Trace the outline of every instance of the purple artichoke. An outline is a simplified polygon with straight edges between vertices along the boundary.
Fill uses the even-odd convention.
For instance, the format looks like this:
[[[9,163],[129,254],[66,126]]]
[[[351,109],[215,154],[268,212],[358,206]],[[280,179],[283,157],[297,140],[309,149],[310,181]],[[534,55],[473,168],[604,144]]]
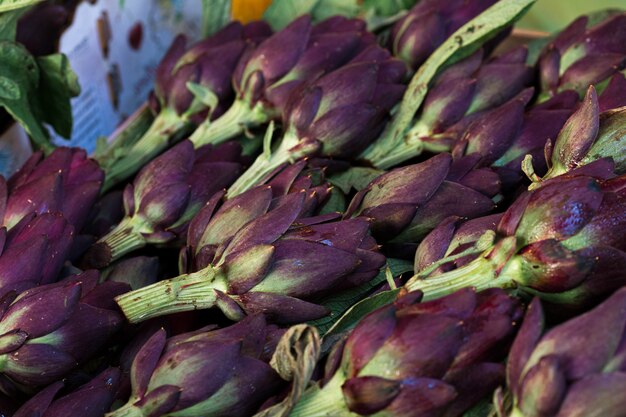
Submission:
[[[155,88],[152,103],[158,114],[150,127],[141,138],[127,149],[127,145],[120,142],[121,148],[113,144],[100,161],[106,172],[105,190],[128,178],[137,172],[145,164],[172,144],[181,139],[196,125],[205,119],[211,120],[219,116],[231,104],[234,94],[231,84],[232,75],[240,59],[245,53],[272,32],[265,22],[256,22],[245,25],[235,21],[210,37],[199,42],[187,49],[185,37],[181,35],[175,39],[156,70]]]
[[[422,290],[426,299],[436,298],[462,287],[470,286],[479,289],[494,287],[520,290],[540,297],[548,302],[560,305],[563,311],[583,308],[595,302],[626,283],[626,242],[623,238],[626,228],[626,217],[620,214],[626,212],[626,176],[604,180],[581,174],[554,178],[539,188],[521,195],[504,214],[497,227],[498,238],[477,258],[462,267],[433,277],[428,276],[428,269],[412,278],[406,285],[409,290]]]
[[[226,201],[221,204],[222,193],[216,193],[207,204],[191,222],[187,239],[187,246],[181,253],[180,264],[183,272],[194,272],[204,268],[213,261],[217,254],[217,248],[228,243],[237,231],[253,220],[267,213],[272,209],[281,205],[283,200],[291,193],[304,193],[304,202],[301,212],[297,214],[298,218],[305,218],[316,216],[326,199],[330,190],[330,185],[325,181],[323,170],[316,168],[308,169],[304,160],[283,169],[264,186],[260,186],[232,199]],[[328,219],[333,219],[337,217],[332,215]]]
[[[527,312],[526,316],[509,354],[507,369],[508,388],[513,396],[513,409],[507,414],[500,403],[501,414],[513,417],[586,417],[590,416],[621,417],[626,409],[626,400],[623,394],[626,389],[626,289],[621,289],[600,305],[588,312],[546,331],[544,327],[544,318],[541,304],[538,299],[534,299]]]
[[[124,192],[124,200],[125,216],[116,227],[98,241],[85,255],[83,264],[88,268],[101,268],[129,253],[150,244],[163,244],[185,235],[189,222],[212,195],[230,185],[242,171],[240,146],[236,143],[228,143],[215,147],[207,145],[195,150],[190,140],[185,140],[164,153],[144,167],[132,183],[127,186]]]
[[[188,248],[181,263],[191,272],[120,296],[116,300],[130,321],[135,322],[166,314],[202,308],[218,307],[230,320],[240,320],[248,314],[263,312],[272,321],[280,323],[302,322],[326,316],[328,310],[314,302],[323,296],[368,282],[375,277],[386,258],[378,253],[376,242],[368,235],[369,225],[365,219],[337,220],[336,214],[304,218],[317,198],[315,190],[300,190],[275,197],[273,193],[286,188],[276,185],[259,186],[226,202],[217,209],[219,194],[193,220],[188,235]]]
[[[270,155],[261,154],[253,164],[229,189],[228,196],[232,197],[264,181],[274,170],[283,165],[312,155],[330,158],[353,158],[378,136],[387,121],[390,111],[403,94],[405,87],[401,82],[405,71],[403,63],[391,57],[389,52],[378,46],[372,45],[355,57],[347,64],[307,85],[293,94],[283,116],[285,132],[279,144]]]
[[[626,76],[617,73],[611,80],[599,99],[593,86],[590,86],[581,106],[567,121],[556,138],[548,163],[549,169],[542,178],[535,176],[534,166],[529,175],[534,181],[533,187],[540,185],[542,181],[561,175],[579,167],[588,165],[602,159],[611,159],[613,163],[613,169],[615,173],[620,174],[626,173]],[[615,105],[620,106],[616,108],[609,107]]]
[[[286,27],[264,41],[254,50],[246,54],[239,63],[234,73],[233,80],[237,98],[228,111],[214,122],[201,124],[190,138],[196,147],[209,143],[217,144],[243,133],[246,128],[259,126],[273,119],[279,118],[285,107],[290,95],[306,82],[310,82],[343,65],[349,61],[367,46],[375,43],[375,36],[365,30],[365,21],[335,16],[312,26],[310,16],[306,15],[295,20]]]
[[[558,34],[542,51],[538,64],[540,77],[542,97],[549,97],[565,90],[571,89],[575,90],[582,96],[590,85],[594,85],[610,77],[616,72],[626,67],[626,12],[620,11],[614,11],[600,22],[591,26],[590,18],[586,16],[581,16]]]
[[[70,252],[74,237],[74,229],[60,213],[46,213],[39,215],[32,213],[26,216],[7,233],[4,228],[0,229],[1,242],[0,249],[0,297],[11,291],[20,292],[40,285],[55,282]]]
[[[122,325],[123,318],[116,308],[113,297],[128,291],[128,285],[119,283],[109,282],[97,285],[98,275],[96,271],[89,271],[80,275],[67,278],[57,283],[37,287],[23,292],[16,298],[14,293],[6,295],[3,299],[4,313],[0,321],[0,372],[15,383],[29,390],[55,382],[89,359]]]
[[[241,417],[252,415],[264,401],[277,392],[281,385],[281,380],[278,375],[262,358],[264,349],[270,330],[262,316],[251,316],[246,319],[227,328],[211,331],[203,329],[167,339],[163,329],[157,332],[141,347],[132,364],[131,371],[132,394],[127,404],[106,415],[112,417],[181,415],[188,416],[216,417],[220,416]]]
[[[494,4],[498,0],[477,0],[473,1],[457,0],[420,0],[403,18],[396,22],[391,31],[391,48],[395,56],[403,60],[411,69],[415,70],[451,35],[462,26]]]
[[[345,217],[363,216],[370,219],[372,233],[377,241],[393,244],[415,244],[447,217],[452,216],[471,218],[485,215],[495,208],[495,204],[490,198],[499,193],[499,179],[497,174],[488,168],[473,169],[479,159],[470,157],[453,162],[449,154],[444,153],[435,156],[424,162],[395,169],[376,178],[365,188],[356,194],[346,212]]]
[[[407,417],[411,416],[446,417],[460,416],[504,381],[505,367],[500,361],[505,352],[502,348],[512,336],[522,313],[519,303],[497,288],[478,293],[467,288],[439,300],[419,304],[420,293],[407,294],[393,304],[383,307],[366,316],[351,333],[339,353],[342,357],[337,368],[326,384],[305,394],[289,415],[293,417],[316,416],[345,417],[363,415],[381,417]]]
[[[116,368],[108,368],[90,381],[64,396],[56,397],[65,384],[62,382],[56,382],[42,390],[18,409],[12,417],[66,417],[70,416],[91,417],[101,417],[111,408],[120,380],[120,371]]]
[[[455,143],[461,139],[468,125],[490,111],[496,111],[519,94],[534,81],[532,68],[526,64],[527,50],[524,46],[489,59],[481,49],[464,60],[451,66],[438,77],[426,96],[420,112],[400,145],[383,138],[374,143],[360,156],[378,168],[388,169],[419,155],[425,151],[436,153],[450,151]],[[502,125],[509,120],[498,121]],[[496,125],[490,117],[490,124]]]
[[[74,228],[77,233],[82,229],[100,192],[103,174],[96,162],[88,158],[84,150],[77,148],[71,148],[61,147],[54,150],[49,156],[44,158],[41,152],[34,153],[18,171],[7,181],[7,188],[8,196],[2,196],[2,200],[7,202],[3,205],[3,224],[9,229],[13,227],[25,216],[33,212],[39,214],[50,212],[60,212]]]

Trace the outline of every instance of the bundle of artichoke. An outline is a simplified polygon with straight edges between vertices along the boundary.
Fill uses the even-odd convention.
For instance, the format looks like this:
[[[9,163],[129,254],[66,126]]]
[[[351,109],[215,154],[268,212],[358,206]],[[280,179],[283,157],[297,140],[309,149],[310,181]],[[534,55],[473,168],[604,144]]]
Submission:
[[[225,23],[189,47],[185,36],[176,37],[156,68],[147,107],[121,129],[118,137],[90,158],[83,149],[45,145],[8,179],[0,178],[0,415],[10,417],[536,417],[626,417],[626,44],[626,12],[613,10],[581,17],[541,44],[509,46],[512,26],[534,0],[406,0],[395,2],[315,2],[274,2],[263,21]],[[19,76],[13,64],[0,67],[0,105],[15,109],[15,81]],[[1,21],[0,35],[20,18],[17,11]],[[40,7],[54,18],[55,8]]]

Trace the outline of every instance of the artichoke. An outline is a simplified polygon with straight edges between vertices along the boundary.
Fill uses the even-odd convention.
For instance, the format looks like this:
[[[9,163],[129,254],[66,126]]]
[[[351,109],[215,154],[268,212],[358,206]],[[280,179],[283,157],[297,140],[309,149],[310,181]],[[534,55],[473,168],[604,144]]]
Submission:
[[[463,158],[454,162],[449,154],[442,153],[423,162],[395,169],[376,178],[366,187],[355,195],[345,214],[346,218],[360,216],[369,217],[373,236],[380,242],[387,242],[391,244],[416,244],[441,221],[450,216],[472,218],[488,214],[496,206],[490,198],[499,193],[499,179],[497,174],[488,168],[474,169],[479,160],[473,157]]]
[[[502,414],[514,417],[587,417],[591,416],[622,417],[626,408],[626,400],[623,393],[626,388],[626,332],[626,289],[621,289],[594,309],[546,331],[544,329],[544,318],[541,304],[538,299],[534,299],[527,312],[523,323],[513,345],[508,359],[507,374],[508,388],[513,396],[513,409],[506,414],[502,403],[498,404]]]
[[[626,216],[621,215],[626,211],[626,177],[622,176],[608,180],[598,179],[585,174],[556,177],[537,189],[523,194],[505,212],[497,227],[498,238],[477,258],[462,267],[430,278],[428,269],[415,275],[407,284],[408,290],[423,290],[425,299],[436,298],[467,286],[479,289],[494,287],[517,290],[535,295],[550,303],[561,305],[561,311],[583,309],[626,283],[626,242],[623,238],[626,226]]]
[[[208,145],[195,150],[191,142],[187,139],[161,155],[144,167],[132,183],[128,185],[124,191],[124,200],[125,216],[116,227],[98,241],[85,255],[83,263],[86,268],[101,268],[127,254],[150,244],[164,244],[185,235],[189,222],[212,195],[230,185],[242,171],[240,147],[237,143],[229,143],[216,147]]]
[[[360,156],[378,168],[388,169],[419,155],[425,151],[438,152],[450,151],[455,143],[460,139],[468,125],[487,111],[496,109],[522,92],[533,80],[533,69],[525,63],[528,51],[524,46],[491,58],[486,56],[483,50],[478,51],[469,57],[451,66],[438,76],[426,96],[420,112],[400,144],[392,143],[384,137],[374,143]]]
[[[49,156],[44,158],[41,152],[34,153],[24,164],[7,182],[7,190],[1,198],[6,203],[2,205],[3,225],[9,229],[16,225],[23,217],[33,212],[40,214],[48,212],[60,212],[63,216],[74,228],[77,233],[83,228],[99,195],[104,174],[96,162],[88,158],[84,149],[61,147],[55,149]]]
[[[254,50],[244,56],[234,71],[233,80],[236,93],[236,100],[223,116],[211,123],[205,122],[198,127],[190,138],[196,147],[209,143],[217,144],[243,133],[246,128],[259,126],[273,119],[279,118],[285,107],[290,95],[306,82],[310,82],[343,65],[350,60],[368,45],[375,43],[375,37],[366,31],[364,21],[336,16],[327,19],[313,26],[309,15],[305,15],[293,21],[286,27],[264,41]]]
[[[89,271],[80,275],[69,277],[57,283],[44,285],[22,292],[16,298],[15,293],[10,293],[3,298],[4,312],[0,320],[0,373],[25,390],[30,390],[53,383],[63,377],[90,358],[122,326],[123,318],[116,308],[113,297],[129,290],[128,286],[122,283],[108,282],[98,285],[98,275],[96,271]]]
[[[616,11],[607,14],[601,22],[594,22],[588,16],[581,16],[560,32],[542,51],[538,62],[541,90],[541,98],[546,98],[565,90],[572,89],[578,92],[582,96],[590,85],[594,85],[608,79],[616,72],[626,67],[626,12],[620,11]]]
[[[93,417],[101,417],[110,409],[120,382],[120,371],[116,368],[108,368],[87,383],[66,395],[56,398],[59,392],[64,386],[64,382],[56,382],[42,390],[19,408],[12,417],[65,417],[70,416]]]
[[[481,13],[498,0],[478,0],[474,1],[452,0],[422,0],[417,3],[404,17],[394,24],[391,33],[390,45],[394,55],[404,61],[412,70],[416,70],[447,38],[463,25]]]
[[[626,77],[621,74],[616,74],[600,97],[597,96],[595,88],[590,86],[580,107],[568,120],[556,138],[548,164],[550,168],[540,179],[536,174],[534,168],[529,165],[533,160],[532,156],[525,161],[529,176],[534,182],[530,188],[539,186],[541,182],[602,159],[611,159],[613,163],[613,169],[616,174],[626,174]],[[611,108],[614,104],[622,107]],[[618,94],[622,100],[617,100]]]
[[[258,186],[224,203],[217,209],[219,194],[198,214],[191,224],[188,235],[188,247],[181,262],[189,273],[120,296],[116,299],[129,321],[134,322],[165,314],[202,308],[219,307],[230,320],[240,320],[248,314],[263,312],[271,320],[281,323],[301,322],[318,318],[328,314],[328,309],[313,302],[333,292],[365,283],[372,279],[386,259],[377,252],[376,242],[368,235],[369,225],[365,219],[336,220],[336,214],[302,218],[310,213],[311,207],[318,200],[315,188],[308,190],[301,189],[274,197],[273,193],[285,189],[282,175],[276,185]]]
[[[40,285],[55,282],[70,252],[74,237],[74,229],[60,213],[46,213],[39,215],[32,213],[25,217],[8,232],[4,228],[0,229],[0,297],[11,291],[16,291],[20,292]]]
[[[164,329],[159,330],[143,345],[134,358],[130,372],[132,387],[131,397],[127,404],[105,416],[109,417],[139,417],[162,416],[214,417],[223,416],[239,417],[250,416],[260,405],[280,388],[281,380],[272,368],[261,358],[271,331],[262,316],[252,316],[227,328],[211,331],[203,329],[167,339]]]
[[[364,415],[377,417],[442,416],[450,417],[461,416],[464,412],[490,393],[504,380],[505,366],[500,361],[504,352],[502,348],[513,335],[516,325],[522,314],[519,303],[497,288],[477,293],[467,288],[438,300],[418,304],[420,293],[412,293],[400,298],[392,304],[378,309],[366,316],[348,336],[345,345],[338,347],[341,358],[338,366],[326,384],[320,388],[315,386],[305,393],[288,416],[295,417],[329,416],[344,417]]]
[[[378,46],[371,45],[345,65],[308,84],[293,94],[283,116],[285,131],[279,145],[270,153],[261,154],[248,170],[230,187],[227,196],[233,197],[265,181],[270,174],[285,164],[310,156],[345,159],[353,158],[379,135],[385,124],[392,108],[400,98],[405,88],[401,83],[405,70],[403,63],[391,57],[389,52]]]
[[[231,84],[231,78],[239,60],[243,55],[271,33],[269,26],[263,22],[251,23],[245,26],[238,22],[233,22],[211,36],[197,43],[186,50],[186,38],[181,35],[175,39],[156,70],[154,94],[152,98],[153,109],[159,112],[150,127],[141,138],[130,146],[122,142],[115,144],[101,156],[100,161],[106,172],[105,190],[130,177],[149,161],[180,139],[196,125],[206,119],[210,120],[219,116],[231,104],[234,94]]]

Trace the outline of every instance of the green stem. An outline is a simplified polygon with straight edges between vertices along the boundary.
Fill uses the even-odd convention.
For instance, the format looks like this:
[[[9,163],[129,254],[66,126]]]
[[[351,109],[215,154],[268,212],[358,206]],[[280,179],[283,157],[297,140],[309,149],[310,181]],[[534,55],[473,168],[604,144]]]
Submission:
[[[422,279],[428,277],[433,271],[441,266],[451,262],[453,262],[466,256],[471,255],[479,254],[485,251],[492,245],[495,238],[495,232],[491,231],[487,231],[470,247],[459,253],[442,258],[434,262],[419,272],[415,275],[416,279]]]
[[[148,105],[144,105],[126,120],[113,134],[114,136],[110,143],[102,149],[97,148],[93,156],[99,163],[101,167],[107,167],[116,159],[115,155],[121,152],[132,147],[149,129],[155,119]]]
[[[338,370],[331,380],[321,389],[309,389],[295,406],[289,414],[289,417],[350,417],[358,415],[349,411],[345,403],[342,392],[341,387],[345,380],[342,372]]]
[[[213,307],[216,302],[216,295],[215,290],[226,291],[226,285],[218,271],[210,265],[202,270],[194,273],[181,275],[174,278],[158,282],[149,286],[118,296],[116,301],[130,322],[135,323],[154,317],[198,309],[207,309]]]
[[[452,142],[444,137],[433,135],[430,125],[418,120],[403,136],[401,141],[392,141],[393,136],[383,136],[362,154],[361,157],[380,169],[389,169],[420,155],[426,151],[433,153],[440,153],[450,151]]]
[[[133,251],[137,250],[146,246],[147,242],[143,235],[146,230],[147,223],[139,217],[134,216],[132,217],[126,217],[111,231],[97,242],[104,244],[110,252],[110,263]]]
[[[520,410],[516,407],[514,407],[511,411],[509,415],[509,417],[526,417],[521,410]]]
[[[515,249],[515,238],[505,238],[495,248],[487,250],[483,255],[464,266],[433,277],[422,279],[420,275],[414,275],[404,286],[410,291],[421,290],[424,294],[423,301],[440,298],[466,287],[473,287],[477,291],[492,288],[513,289],[517,287],[518,271],[518,263],[509,261]]]
[[[235,182],[229,189],[227,193],[227,198],[232,198],[267,180],[269,175],[283,164],[290,163],[310,155],[318,149],[318,144],[314,143],[310,145],[300,143],[300,139],[294,133],[286,133],[279,146],[273,153],[269,154],[264,153],[258,156],[254,162]]]
[[[165,108],[161,111],[145,134],[125,153],[121,157],[105,168],[105,181],[103,187],[103,192],[105,192],[114,186],[132,176],[148,162],[158,155],[172,144],[182,138],[184,132],[188,129],[189,125],[186,120],[180,116],[172,109]]]
[[[196,148],[209,144],[217,145],[222,143],[243,133],[245,129],[259,126],[269,121],[272,115],[268,113],[264,107],[258,102],[253,108],[246,100],[237,99],[226,112],[214,121],[206,120],[196,128],[189,138]]]
[[[105,417],[145,417],[141,409],[135,406],[130,402],[117,409],[106,414]]]

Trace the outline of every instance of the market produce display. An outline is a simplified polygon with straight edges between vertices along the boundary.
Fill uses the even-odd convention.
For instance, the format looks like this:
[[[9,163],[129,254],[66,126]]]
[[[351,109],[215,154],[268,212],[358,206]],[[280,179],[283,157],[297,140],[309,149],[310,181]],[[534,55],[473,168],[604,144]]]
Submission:
[[[19,2],[0,6],[0,104],[29,134],[36,151],[10,178],[0,178],[0,416],[14,417],[626,417],[626,11],[607,10],[580,17],[559,32],[521,41],[514,25],[535,0],[405,0],[394,2],[290,2],[274,0],[261,21],[224,22],[192,43],[184,33],[175,38],[155,70],[153,90],[143,107],[91,156],[82,149],[52,145],[45,124],[63,134],[71,130],[69,100],[79,88],[65,57],[45,43],[23,26],[42,19],[42,33],[59,31],[59,10],[47,7],[29,9]]]

